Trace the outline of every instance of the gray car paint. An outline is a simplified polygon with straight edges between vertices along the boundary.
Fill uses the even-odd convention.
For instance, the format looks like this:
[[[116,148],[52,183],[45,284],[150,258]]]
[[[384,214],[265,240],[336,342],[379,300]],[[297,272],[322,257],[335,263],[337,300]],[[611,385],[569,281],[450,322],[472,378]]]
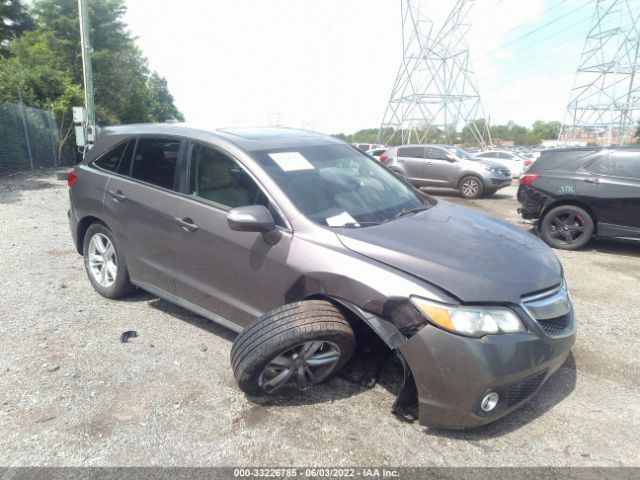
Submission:
[[[431,210],[375,227],[335,231],[316,224],[303,215],[251,156],[252,150],[319,145],[343,142],[323,135],[285,129],[206,130],[179,124],[153,124],[106,128],[94,148],[76,169],[78,180],[70,190],[70,222],[73,239],[81,253],[83,234],[92,221],[104,221],[124,248],[133,283],[239,332],[256,317],[285,303],[310,298],[326,298],[345,306],[377,332],[390,347],[398,349],[407,359],[417,385],[420,405],[453,405],[450,413],[459,419],[451,427],[479,425],[494,418],[481,418],[460,407],[465,386],[488,388],[507,377],[523,376],[544,362],[556,365],[566,356],[573,340],[573,332],[561,341],[545,337],[539,328],[525,334],[488,336],[481,339],[469,339],[427,326],[411,337],[407,330],[426,322],[408,298],[413,295],[445,303],[490,302],[516,305],[522,296],[563,282],[559,263],[548,247],[519,229],[459,207],[433,200]],[[219,148],[237,160],[253,177],[275,203],[285,219],[280,242],[271,246],[260,233],[232,231],[226,224],[226,211],[180,193],[151,186],[93,167],[92,161],[119,142],[142,135],[162,136],[201,141]],[[445,363],[459,357],[457,378],[449,377]],[[179,221],[188,217],[199,229],[187,232]],[[127,197],[118,203],[106,190]],[[431,417],[421,409],[420,420],[427,423]],[[430,359],[429,350],[438,350],[435,364]],[[484,369],[483,382],[478,382],[477,369]],[[119,208],[127,203],[138,205],[130,210]],[[179,170],[184,171],[185,156],[181,156]],[[439,384],[432,381],[436,373],[442,377]],[[524,351],[518,346],[521,342],[530,346]],[[460,357],[458,351],[469,352]]]
[[[465,177],[471,175],[481,179],[486,189],[497,189],[505,187],[511,184],[511,176],[487,171],[485,167],[493,167],[499,169],[505,169],[504,165],[497,162],[479,159],[473,160],[459,157],[449,150],[452,146],[430,145],[400,145],[389,149],[385,154],[388,158],[384,159],[383,164],[393,170],[403,174],[416,186],[458,188],[461,180]],[[426,155],[423,159],[399,156],[399,149],[406,147],[423,147]],[[451,160],[438,159],[428,154],[432,149],[450,155]]]

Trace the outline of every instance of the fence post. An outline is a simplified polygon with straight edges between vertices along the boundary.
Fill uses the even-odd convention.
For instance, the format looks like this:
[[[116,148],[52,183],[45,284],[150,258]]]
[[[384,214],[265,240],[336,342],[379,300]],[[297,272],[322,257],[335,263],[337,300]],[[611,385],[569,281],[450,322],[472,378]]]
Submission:
[[[30,169],[34,171],[34,163],[31,148],[30,140],[28,132],[27,124],[26,120],[25,109],[24,103],[20,101],[19,108],[21,115],[24,133],[27,150],[30,163]]]
[[[51,146],[53,162],[54,167],[59,167],[59,160],[57,157],[56,149],[57,147],[56,143],[57,139],[57,129],[54,121],[52,109],[42,113],[47,117],[49,130],[49,134]]]

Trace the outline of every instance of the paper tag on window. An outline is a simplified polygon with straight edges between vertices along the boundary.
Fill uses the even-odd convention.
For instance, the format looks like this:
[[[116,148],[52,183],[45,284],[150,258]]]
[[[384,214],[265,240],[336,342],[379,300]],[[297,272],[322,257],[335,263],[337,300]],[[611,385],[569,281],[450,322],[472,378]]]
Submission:
[[[273,153],[269,155],[278,165],[282,170],[287,171],[309,170],[313,170],[314,166],[298,152],[284,152],[280,153]]]
[[[356,220],[346,211],[342,213],[332,217],[326,218],[326,223],[330,226],[334,227],[338,227],[343,226],[347,224],[357,224]]]

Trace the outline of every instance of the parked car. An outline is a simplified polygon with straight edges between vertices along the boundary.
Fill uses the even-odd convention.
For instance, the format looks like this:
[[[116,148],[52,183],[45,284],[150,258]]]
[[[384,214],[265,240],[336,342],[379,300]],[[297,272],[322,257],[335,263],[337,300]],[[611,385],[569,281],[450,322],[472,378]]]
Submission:
[[[377,149],[386,148],[386,146],[381,144],[361,143],[352,143],[354,144],[350,144],[355,147],[364,152],[366,152],[370,150]]]
[[[434,199],[403,182],[379,162],[332,137],[287,129],[246,129],[200,130],[177,124],[107,127],[85,159],[68,174],[70,230],[78,252],[83,255],[88,278],[98,294],[118,299],[138,287],[239,333],[231,349],[232,368],[239,387],[249,395],[287,394],[292,386],[304,390],[329,378],[348,361],[358,343],[365,348],[375,336],[396,354],[404,369],[404,383],[394,408],[399,413],[417,399],[421,424],[449,428],[470,428],[498,419],[524,404],[566,359],[575,337],[574,313],[558,259],[542,241],[521,229],[459,205]]]
[[[520,212],[525,219],[535,219],[541,236],[553,248],[571,250],[582,248],[592,237],[640,239],[640,147],[602,149],[597,148],[563,148],[544,151],[539,158],[520,179],[518,198],[521,204]]]
[[[379,148],[366,151],[367,154],[371,156],[377,160],[380,160],[380,157],[389,149],[386,147],[382,147],[384,148]]]
[[[404,175],[415,187],[441,187],[457,189],[464,198],[477,198],[483,195],[490,195],[511,184],[511,171],[500,163],[475,158],[464,150],[453,146],[445,145],[403,145],[390,148],[381,158],[382,163],[392,170]]]
[[[489,150],[473,155],[477,158],[490,160],[501,164],[510,169],[513,178],[519,178],[525,168],[526,158],[517,153],[504,150]]]

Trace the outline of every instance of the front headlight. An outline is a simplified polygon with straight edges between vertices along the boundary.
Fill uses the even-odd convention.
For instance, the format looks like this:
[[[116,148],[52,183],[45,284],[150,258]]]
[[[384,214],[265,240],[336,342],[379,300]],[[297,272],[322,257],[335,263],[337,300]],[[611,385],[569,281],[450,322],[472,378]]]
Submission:
[[[451,332],[466,336],[479,337],[491,334],[525,332],[525,326],[511,309],[504,307],[460,306],[441,304],[418,297],[411,297],[412,302],[425,317],[433,324]]]
[[[487,166],[483,167],[488,171],[492,173],[498,173],[500,169],[495,167]]]

